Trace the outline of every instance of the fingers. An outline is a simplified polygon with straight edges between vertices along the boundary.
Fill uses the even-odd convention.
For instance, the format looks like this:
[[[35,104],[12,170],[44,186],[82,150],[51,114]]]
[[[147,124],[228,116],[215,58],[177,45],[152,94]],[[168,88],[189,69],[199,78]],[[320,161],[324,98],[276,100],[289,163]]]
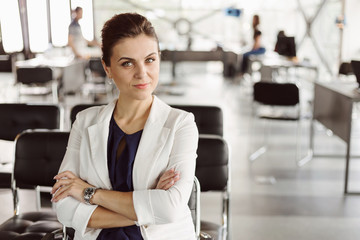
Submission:
[[[160,180],[164,181],[172,177],[173,177],[174,173],[175,172],[173,168],[168,170],[164,173],[163,173],[161,177],[160,176]]]
[[[60,188],[56,191],[51,200],[52,202],[56,202],[68,196],[68,191],[70,187],[68,186],[64,186]]]
[[[78,200],[78,201],[82,201],[83,199],[83,192],[86,187],[90,187],[93,185],[91,185],[79,178],[74,174],[70,171],[66,171],[60,173],[53,178],[57,180],[57,181],[53,186],[53,187],[50,194],[53,194],[52,202],[56,202],[66,197],[70,196]]]
[[[66,178],[71,179],[76,178],[76,174],[75,176],[71,171],[65,171],[63,172],[62,172],[58,174],[54,177],[54,179],[59,180],[63,178]]]
[[[60,188],[65,185],[69,185],[72,181],[73,183],[73,180],[63,179],[62,180],[58,180],[54,185],[51,192],[53,194]]]
[[[167,182],[164,182],[164,184],[162,188],[163,190],[167,190],[171,188],[180,178],[179,174],[176,175]]]
[[[171,187],[180,179],[180,173],[175,171],[173,170],[175,169],[171,169],[167,171],[166,171],[160,178],[158,183],[156,189],[168,190]]]

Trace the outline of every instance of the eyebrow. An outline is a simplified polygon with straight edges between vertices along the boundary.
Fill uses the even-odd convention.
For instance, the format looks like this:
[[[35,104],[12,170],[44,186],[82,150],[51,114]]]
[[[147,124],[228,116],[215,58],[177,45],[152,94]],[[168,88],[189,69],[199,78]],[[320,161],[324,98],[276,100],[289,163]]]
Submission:
[[[134,61],[134,59],[132,58],[126,57],[122,57],[120,58],[119,58],[117,62],[121,61],[122,60]],[[144,58],[147,58],[157,53],[155,52],[153,52],[149,54]]]

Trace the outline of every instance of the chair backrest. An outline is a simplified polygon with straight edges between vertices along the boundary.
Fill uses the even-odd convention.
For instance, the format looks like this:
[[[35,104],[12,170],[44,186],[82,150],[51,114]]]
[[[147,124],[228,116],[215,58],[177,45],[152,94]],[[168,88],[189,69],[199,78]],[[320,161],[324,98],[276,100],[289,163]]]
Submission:
[[[200,134],[212,134],[220,136],[223,136],[223,113],[221,108],[216,106],[210,106],[188,105],[171,105],[172,107],[184,110],[190,112],[194,113],[195,120],[198,130]],[[77,113],[85,109],[94,106],[98,106],[102,104],[78,104],[73,107],[70,112],[70,116],[71,124],[75,121]]]
[[[101,76],[102,77],[106,77],[106,73],[101,62],[101,59],[99,58],[91,58],[89,61],[89,70],[90,68],[91,72],[93,72]]]
[[[91,107],[103,105],[101,104],[97,104],[93,103],[95,104],[79,104],[72,107],[70,111],[70,117],[71,125],[73,124],[76,119],[76,115],[81,111]]]
[[[350,62],[342,62],[339,67],[339,74],[345,75],[349,75],[353,74],[353,72],[352,67]]]
[[[201,192],[210,191],[221,192],[222,196],[222,223],[221,228],[222,236],[227,236],[229,232],[230,214],[229,206],[230,208],[230,196],[229,157],[230,155],[228,146],[226,142],[222,137],[214,135],[200,135],[199,139],[196,164],[196,170],[195,174],[201,185]],[[206,232],[210,229],[206,229],[205,224],[201,230]]]
[[[41,105],[19,104],[0,104],[0,110],[1,114],[0,119],[0,138],[5,140],[14,141],[16,136],[23,131],[27,129],[59,129],[61,120],[60,115],[60,110],[59,106],[55,105]]]
[[[38,83],[46,83],[53,80],[53,73],[51,68],[49,67],[31,67],[27,68],[17,68],[16,73],[16,78],[17,82],[25,84]]]
[[[229,151],[228,146],[226,142],[222,137],[214,135],[200,135],[198,144],[198,148],[197,152],[198,156],[196,162],[196,170],[195,174],[199,181],[201,185],[201,191],[226,191],[228,187],[229,173]]]
[[[14,169],[12,178],[14,187],[24,187],[29,188],[37,186],[43,186],[52,187],[55,182],[53,178],[57,173],[64,156],[69,136],[69,132],[65,132],[45,130],[28,130],[17,136],[15,148],[15,158]]]
[[[221,108],[216,106],[196,105],[171,105],[172,107],[184,110],[190,112],[194,114],[196,124],[198,128],[199,133],[202,134],[212,134],[220,136],[223,136],[223,113]]]
[[[253,90],[253,97],[254,101],[267,105],[286,106],[293,106],[299,104],[299,90],[295,83],[285,83],[263,82],[255,82]]]

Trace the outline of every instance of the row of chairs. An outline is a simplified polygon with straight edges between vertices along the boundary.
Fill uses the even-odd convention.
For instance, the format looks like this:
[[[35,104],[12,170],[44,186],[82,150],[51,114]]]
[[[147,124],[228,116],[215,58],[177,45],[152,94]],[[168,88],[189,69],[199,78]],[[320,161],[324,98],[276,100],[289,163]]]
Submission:
[[[14,208],[15,216],[0,226],[0,239],[12,239],[16,236],[24,240],[28,234],[42,236],[47,233],[59,228],[54,213],[29,213],[19,214],[17,187],[31,187],[35,185],[50,186],[54,184],[51,176],[55,175],[58,169],[64,153],[67,141],[68,133],[54,130],[38,131],[25,131],[16,139],[15,156],[15,163],[11,184],[14,199]],[[196,176],[201,184],[201,192],[218,191],[223,193],[222,216],[222,224],[218,226],[208,222],[201,222],[202,240],[211,235],[210,239],[228,239],[229,225],[229,152],[227,142],[222,138],[223,132],[223,120],[221,108],[209,106],[183,106],[177,105],[176,107],[193,112],[200,132]],[[4,135],[0,137],[12,141],[21,130],[42,128],[49,129],[59,129],[60,109],[52,105],[41,106],[37,105],[13,104],[0,104],[0,111],[9,113],[13,110],[12,114],[7,114],[0,118],[5,124],[0,126],[6,126],[5,130],[1,131]],[[72,107],[71,120],[75,119],[76,113],[93,105],[85,105]],[[36,167],[35,171],[47,171],[47,173],[34,172],[28,173],[35,166],[47,166],[46,168]],[[52,122],[50,125],[42,124],[40,120]],[[58,153],[52,149],[55,148],[51,144],[57,145]],[[7,182],[4,187],[8,187],[10,183],[10,178]],[[51,223],[43,222],[43,218],[52,222]],[[12,174],[7,172],[8,179]],[[41,205],[38,199],[37,207]],[[53,109],[48,111],[44,110],[46,108]]]
[[[68,77],[65,70],[60,76],[56,77],[54,73],[57,70],[50,66],[33,66],[29,67],[16,67],[16,74],[15,78],[19,97],[19,102],[22,95],[41,95],[45,96],[51,94],[53,103],[58,103],[59,99],[59,92],[64,83],[59,79]],[[81,71],[71,72],[73,78],[81,79],[85,78],[82,88],[82,92],[86,95],[92,95],[93,101],[97,100],[97,94],[105,94],[109,97],[112,97],[113,87],[107,84],[107,77],[102,65],[100,58],[90,58],[86,65],[82,63],[75,66],[77,68]],[[83,64],[86,68],[82,67]],[[77,76],[81,74],[82,76]]]

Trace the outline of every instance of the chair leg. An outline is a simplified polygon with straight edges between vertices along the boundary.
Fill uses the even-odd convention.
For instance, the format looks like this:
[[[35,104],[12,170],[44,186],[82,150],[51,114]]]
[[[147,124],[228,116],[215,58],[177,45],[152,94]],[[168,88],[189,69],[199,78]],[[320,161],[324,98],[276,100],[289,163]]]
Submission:
[[[297,129],[297,133],[296,140],[297,140],[296,144],[297,148],[296,153],[296,164],[298,167],[302,167],[304,165],[308,162],[312,160],[313,156],[313,131],[314,131],[313,127],[313,123],[311,120],[310,125],[310,145],[305,157],[302,157],[301,137],[301,119],[299,119],[298,122]],[[299,140],[300,138],[300,142]]]
[[[19,192],[18,188],[15,188],[17,187],[13,185],[12,190],[13,198],[14,214],[15,215],[19,215],[19,201],[18,190]],[[14,184],[13,182],[12,184]]]
[[[270,129],[270,126],[265,126],[266,124],[267,123],[264,123],[263,136],[263,141],[262,146],[255,151],[251,154],[250,153],[249,158],[250,162],[252,162],[254,161],[266,152],[267,150],[268,137]],[[254,127],[250,127],[253,129],[254,129]],[[268,124],[269,125],[269,122]]]
[[[41,209],[41,199],[40,186],[36,186],[35,190],[36,196],[36,205],[37,211],[40,211]]]
[[[230,217],[229,202],[229,192],[227,191],[223,193],[223,201],[222,208],[223,206],[222,213],[222,223],[223,227],[222,231],[222,239],[225,240],[229,240],[230,238],[229,233],[230,233],[229,229],[230,225],[230,220],[229,215]]]
[[[249,159],[251,162],[256,160],[256,159],[262,155],[267,151],[267,147],[266,146],[262,146],[249,156]]]
[[[51,87],[52,87],[52,93],[53,103],[58,103],[59,98],[58,97],[58,85],[56,81],[57,80],[54,80]]]
[[[311,119],[310,126],[310,140],[309,147],[307,151],[307,153],[305,157],[299,158],[299,160],[297,160],[297,164],[300,168],[301,167],[313,159],[314,140],[314,124],[312,120]]]

